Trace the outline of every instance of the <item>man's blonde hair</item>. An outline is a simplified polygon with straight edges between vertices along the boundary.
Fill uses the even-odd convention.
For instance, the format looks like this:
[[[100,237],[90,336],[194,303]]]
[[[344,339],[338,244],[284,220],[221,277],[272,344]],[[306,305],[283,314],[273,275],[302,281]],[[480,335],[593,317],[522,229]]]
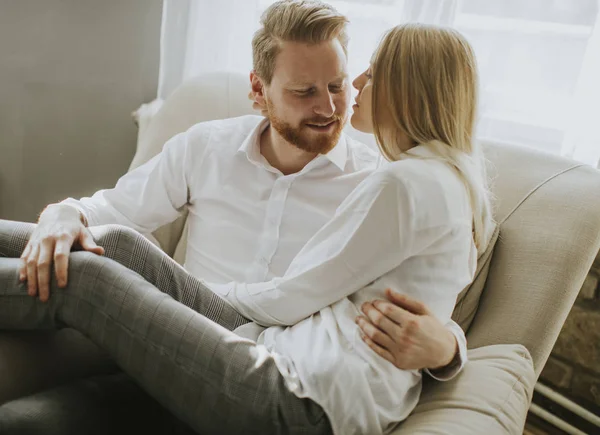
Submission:
[[[397,160],[412,153],[399,147],[399,141],[394,139],[397,133],[404,133],[414,145],[428,143],[440,158],[456,169],[467,188],[473,212],[473,229],[475,245],[480,249],[485,246],[493,228],[492,212],[485,173],[485,163],[482,153],[473,137],[477,110],[478,77],[475,57],[471,46],[461,34],[453,29],[417,24],[404,24],[391,29],[385,36],[373,58],[373,78],[372,111],[375,136],[382,152],[388,160]],[[390,131],[384,131],[383,119],[392,126]]]
[[[276,58],[281,48],[281,43],[286,41],[316,44],[337,38],[341,44],[345,53],[347,54],[348,37],[346,30],[348,19],[333,7],[318,0],[282,0],[276,2],[266,9],[261,18],[261,28],[255,33],[252,41],[253,59],[253,68],[255,72],[267,85],[271,82],[275,67]]]

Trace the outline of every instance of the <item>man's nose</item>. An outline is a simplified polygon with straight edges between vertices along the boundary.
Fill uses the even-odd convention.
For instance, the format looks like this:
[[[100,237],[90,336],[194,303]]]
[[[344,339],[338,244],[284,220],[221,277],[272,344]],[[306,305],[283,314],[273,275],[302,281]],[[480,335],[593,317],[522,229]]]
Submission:
[[[321,95],[318,99],[314,108],[314,112],[317,114],[327,118],[332,117],[335,112],[335,105],[333,99],[333,97],[331,93],[327,91]]]

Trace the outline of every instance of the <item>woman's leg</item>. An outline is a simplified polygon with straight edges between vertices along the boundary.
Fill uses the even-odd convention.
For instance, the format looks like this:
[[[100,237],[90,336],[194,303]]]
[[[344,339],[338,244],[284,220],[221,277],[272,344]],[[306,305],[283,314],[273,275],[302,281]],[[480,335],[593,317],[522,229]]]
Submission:
[[[147,392],[179,418],[201,433],[331,433],[329,423],[322,409],[310,400],[298,398],[288,391],[271,355],[263,347],[242,338],[161,292],[136,273],[110,259],[86,252],[76,252],[71,254],[68,287],[60,290],[53,279],[51,285],[51,298],[46,304],[28,296],[26,286],[18,282],[18,259],[0,259],[0,329],[20,329],[53,328],[63,323],[81,332],[106,351],[126,373],[133,377]],[[202,290],[197,298],[210,298],[210,290]]]

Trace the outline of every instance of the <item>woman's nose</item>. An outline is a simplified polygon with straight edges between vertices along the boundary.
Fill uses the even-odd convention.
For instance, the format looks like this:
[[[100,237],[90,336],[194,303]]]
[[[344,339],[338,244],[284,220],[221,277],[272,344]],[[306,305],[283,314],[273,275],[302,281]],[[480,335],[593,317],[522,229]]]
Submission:
[[[360,91],[364,85],[363,74],[362,74],[358,76],[357,76],[352,83],[353,87]]]

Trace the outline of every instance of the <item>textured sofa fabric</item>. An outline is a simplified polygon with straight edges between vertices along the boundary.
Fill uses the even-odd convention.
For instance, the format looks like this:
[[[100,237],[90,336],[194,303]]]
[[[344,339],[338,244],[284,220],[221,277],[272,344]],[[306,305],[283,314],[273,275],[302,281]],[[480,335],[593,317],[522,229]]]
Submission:
[[[460,295],[453,317],[467,330],[471,362],[457,378],[447,383],[427,382],[420,402],[414,413],[401,426],[395,434],[494,434],[521,433],[535,381],[545,363],[559,332],[600,246],[600,172],[566,159],[520,147],[486,142],[484,151],[490,163],[489,172],[495,203],[495,217],[498,228],[486,250],[480,253],[477,276],[473,284]],[[143,134],[131,167],[136,167],[158,153],[167,139],[200,121],[237,116],[253,112],[246,97],[249,85],[244,75],[218,73],[200,77],[185,84],[166,100]],[[49,345],[44,352],[52,353],[52,345],[66,356],[75,355],[80,364],[44,375],[33,375],[43,364],[32,365],[21,371],[19,358],[35,358],[36,349],[14,353],[0,342],[0,399],[88,373],[99,357],[92,347],[61,345],[61,332],[46,336]],[[162,248],[182,264],[185,256],[185,216],[153,233]],[[32,375],[37,380],[20,389],[19,379]]]
[[[535,380],[532,370],[532,360],[527,350],[522,345],[493,345],[470,350],[469,355],[470,361],[460,376],[449,382],[440,383],[426,377],[423,391],[418,405],[410,416],[394,434],[400,435],[421,433],[432,434],[518,434],[522,432]]]

